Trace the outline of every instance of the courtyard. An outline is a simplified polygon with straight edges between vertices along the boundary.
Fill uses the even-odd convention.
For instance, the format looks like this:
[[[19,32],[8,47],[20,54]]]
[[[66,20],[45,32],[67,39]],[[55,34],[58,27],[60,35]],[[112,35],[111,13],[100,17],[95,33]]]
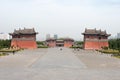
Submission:
[[[62,50],[61,51],[59,47],[57,48],[39,49],[28,50],[24,50],[19,52],[17,52],[13,55],[14,54],[7,55],[9,56],[4,56],[0,57],[0,80],[120,80],[120,59],[114,57],[110,57],[112,56],[107,54],[102,54],[98,52],[90,50],[79,50],[79,51],[67,48],[62,48]]]

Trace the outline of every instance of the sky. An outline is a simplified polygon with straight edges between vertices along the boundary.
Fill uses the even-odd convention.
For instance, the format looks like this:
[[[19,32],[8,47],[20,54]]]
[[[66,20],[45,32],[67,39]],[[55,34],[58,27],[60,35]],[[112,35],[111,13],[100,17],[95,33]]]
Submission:
[[[96,28],[97,29],[105,30],[110,34],[113,36],[118,35],[116,34],[120,32],[120,0],[0,0],[0,32],[9,33],[14,31],[14,29],[24,28],[35,28],[36,32],[40,33],[37,36],[37,40],[45,40],[47,34],[51,34],[52,37],[55,34],[59,35],[57,36],[60,37],[68,37],[72,38],[76,40],[81,40],[83,39],[83,35],[80,34],[83,33],[85,29],[85,28],[92,29]]]

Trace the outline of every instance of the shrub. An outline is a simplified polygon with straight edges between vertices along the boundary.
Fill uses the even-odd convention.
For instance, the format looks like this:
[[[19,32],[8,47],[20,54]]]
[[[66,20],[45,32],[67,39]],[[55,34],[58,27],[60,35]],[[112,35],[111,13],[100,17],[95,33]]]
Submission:
[[[0,53],[0,56],[10,55],[8,53],[2,52],[4,53]]]
[[[118,50],[114,50],[108,49],[110,50],[99,50],[99,52],[110,54],[118,54],[120,52]]]
[[[84,49],[81,47],[77,46],[73,46],[69,48],[75,48]]]
[[[38,48],[49,48],[46,46],[38,46]]]

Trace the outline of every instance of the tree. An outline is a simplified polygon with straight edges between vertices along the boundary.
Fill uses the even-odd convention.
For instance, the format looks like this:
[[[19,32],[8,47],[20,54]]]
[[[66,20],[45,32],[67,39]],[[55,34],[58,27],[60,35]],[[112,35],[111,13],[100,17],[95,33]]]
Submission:
[[[120,53],[120,39],[110,39],[109,42],[109,47],[110,49],[114,49],[119,50]]]
[[[0,40],[0,49],[3,48],[10,48],[11,40]]]

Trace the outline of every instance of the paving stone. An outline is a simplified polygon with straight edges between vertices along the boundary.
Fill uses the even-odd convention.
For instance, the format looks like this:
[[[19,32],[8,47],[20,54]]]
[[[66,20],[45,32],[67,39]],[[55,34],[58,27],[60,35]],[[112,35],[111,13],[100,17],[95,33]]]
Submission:
[[[63,50],[60,50],[60,48],[49,48],[47,49],[42,49],[30,50],[26,50],[19,52],[14,55],[4,56],[6,57],[0,57],[0,80],[120,80],[120,60],[109,56],[110,55],[101,55],[101,54],[94,51],[87,51],[83,50],[77,51],[76,52],[72,50],[67,48],[63,48]],[[99,65],[103,64],[102,65],[102,66]],[[114,65],[116,66],[113,66]]]

